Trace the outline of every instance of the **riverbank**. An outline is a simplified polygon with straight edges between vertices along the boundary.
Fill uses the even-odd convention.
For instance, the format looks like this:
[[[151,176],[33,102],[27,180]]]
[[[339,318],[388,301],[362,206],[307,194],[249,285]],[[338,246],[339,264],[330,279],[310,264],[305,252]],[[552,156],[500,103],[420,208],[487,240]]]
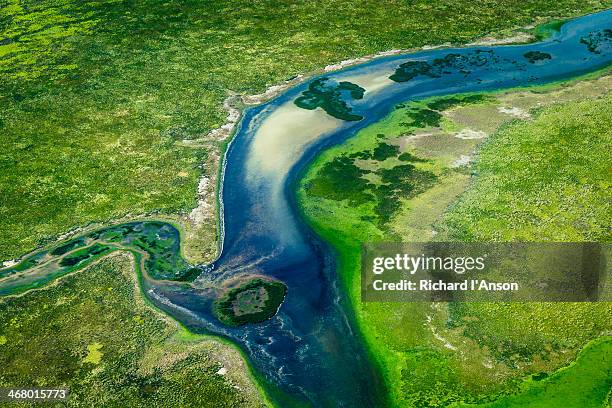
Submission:
[[[441,114],[438,126],[411,130],[398,126],[398,122],[407,122],[400,109],[380,122],[362,131],[342,145],[325,152],[312,164],[297,194],[303,212],[316,232],[335,248],[339,259],[339,276],[350,299],[371,354],[381,364],[395,404],[416,403],[421,398],[441,404],[459,400],[475,402],[487,395],[495,394],[505,387],[516,387],[515,380],[536,370],[548,371],[566,363],[589,338],[582,334],[576,338],[571,328],[564,334],[556,334],[574,340],[571,354],[553,354],[546,363],[522,363],[516,368],[508,367],[509,362],[487,354],[487,349],[494,350],[497,344],[490,344],[484,349],[478,338],[465,337],[460,326],[451,330],[446,325],[456,312],[441,305],[364,304],[360,302],[359,269],[360,244],[364,242],[435,239],[442,241],[440,220],[464,190],[478,181],[477,177],[470,182],[474,146],[466,146],[467,141],[453,141],[453,136],[467,127],[493,135],[498,127],[511,128],[521,121],[512,113],[519,109],[532,114],[521,119],[530,123],[539,119],[533,108],[541,109],[555,103],[567,103],[589,97],[594,101],[611,90],[609,77],[594,78],[591,74],[591,79],[536,88],[499,92],[476,104],[456,105]],[[341,155],[360,157],[381,143],[380,134],[384,135],[384,144],[401,148],[394,156],[407,153],[419,159],[434,161],[423,168],[439,169],[440,184],[413,198],[401,201],[400,207],[390,221],[380,226],[371,205],[354,206],[345,202],[329,200],[308,193],[327,164]],[[481,318],[494,322],[514,321],[516,317],[531,313],[559,322],[560,316],[551,308],[512,310],[515,316],[507,315],[502,319],[481,312]],[[373,164],[371,160],[355,162],[357,166],[371,171],[377,166],[388,167],[399,163],[389,156],[380,164]],[[589,309],[565,306],[563,313],[572,316],[585,316]],[[412,369],[422,373],[422,379],[416,380],[411,376],[405,377]],[[450,105],[441,101],[423,102],[419,105],[437,106]],[[453,170],[451,164],[462,156],[470,157]],[[606,310],[599,308],[596,316],[604,317]],[[427,376],[442,382],[443,387],[431,380]],[[472,201],[476,206],[479,200],[476,196]],[[544,337],[541,344],[552,341]],[[517,348],[522,340],[515,338]],[[477,215],[483,210],[472,210]],[[534,322],[526,315],[525,321]],[[527,324],[528,330],[537,330]]]
[[[209,226],[214,219],[222,219],[220,199],[223,169],[223,159],[230,144],[237,125],[240,121],[244,110],[250,107],[263,104],[271,101],[287,90],[315,76],[327,73],[332,73],[380,58],[420,51],[461,46],[484,46],[503,45],[527,43],[553,35],[558,24],[541,24],[541,21],[548,21],[550,18],[539,18],[532,25],[496,32],[504,35],[496,38],[495,33],[489,34],[468,44],[454,43],[447,42],[439,45],[424,45],[420,47],[404,49],[393,49],[344,60],[305,73],[301,73],[278,84],[270,86],[263,92],[258,94],[238,94],[232,91],[223,103],[223,107],[227,112],[227,118],[223,125],[210,131],[200,139],[183,141],[186,145],[194,147],[203,146],[213,151],[210,159],[203,163],[204,167],[220,169],[215,173],[206,172],[201,176],[198,186],[197,205],[183,221],[191,224],[199,234],[190,234],[190,243],[194,240],[196,235],[211,235]],[[193,251],[188,251],[188,258],[195,262],[212,262],[221,251],[223,231],[221,222],[216,222],[217,229],[214,235],[217,237],[217,253],[211,252],[210,247],[202,253],[200,247]]]

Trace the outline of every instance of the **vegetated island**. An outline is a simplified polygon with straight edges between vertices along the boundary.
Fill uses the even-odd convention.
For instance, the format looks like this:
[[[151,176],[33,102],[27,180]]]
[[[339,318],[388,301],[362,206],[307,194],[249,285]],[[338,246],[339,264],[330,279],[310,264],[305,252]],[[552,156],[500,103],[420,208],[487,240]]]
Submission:
[[[552,58],[550,54],[544,52],[536,51],[528,51],[530,52],[526,52],[523,56],[528,60],[528,62],[533,64],[536,63],[544,61],[549,60]]]
[[[362,99],[365,91],[362,87],[347,81],[337,82],[326,77],[322,77],[311,82],[307,90],[295,100],[295,104],[299,107],[304,109],[313,110],[320,106],[327,113],[335,118],[347,121],[359,121],[364,117],[352,113],[352,109],[346,102],[344,98],[349,97],[352,99]]]
[[[240,326],[249,323],[258,323],[269,319],[275,315],[283,301],[287,291],[287,287],[281,282],[260,277],[249,280],[223,293],[214,303],[214,312],[217,318],[222,322],[230,326]]]

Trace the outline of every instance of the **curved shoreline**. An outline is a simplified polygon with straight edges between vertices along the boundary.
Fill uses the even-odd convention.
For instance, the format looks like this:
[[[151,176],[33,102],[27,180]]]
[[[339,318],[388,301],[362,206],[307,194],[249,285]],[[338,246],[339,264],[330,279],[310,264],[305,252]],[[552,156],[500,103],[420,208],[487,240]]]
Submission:
[[[269,86],[265,91],[259,94],[241,95],[231,92],[222,104],[228,112],[226,123],[219,127],[208,132],[204,140],[210,139],[222,142],[222,149],[220,153],[222,160],[217,172],[215,202],[218,241],[217,246],[217,254],[208,263],[213,263],[218,260],[223,250],[224,235],[223,182],[227,160],[227,152],[231,145],[247,110],[272,101],[286,91],[291,88],[323,74],[339,72],[379,58],[435,49],[458,47],[522,44],[538,41],[535,36],[525,32],[521,32],[513,37],[499,38],[486,36],[479,40],[466,44],[453,44],[449,43],[438,45],[426,45],[414,48],[388,50],[340,61],[339,63],[327,65],[323,68],[298,75],[293,78],[278,84]],[[198,200],[204,200],[207,198],[197,194]],[[514,30],[515,31],[522,30],[527,32],[527,27]],[[209,178],[204,174],[199,181]],[[197,211],[200,204],[191,211]]]
[[[448,43],[437,45],[425,45],[413,48],[388,50],[347,59],[334,64],[330,64],[322,68],[300,74],[294,78],[269,86],[263,93],[242,95],[229,91],[230,95],[223,101],[223,106],[228,114],[225,123],[217,128],[211,130],[202,138],[195,141],[215,141],[222,142],[222,163],[218,168],[217,173],[222,175],[226,164],[226,152],[233,140],[246,110],[270,102],[290,88],[323,74],[338,72],[379,58],[435,49],[460,47],[521,44],[527,44],[538,40],[535,36],[527,32],[554,21],[553,17],[545,18],[545,22],[535,22],[531,25],[511,30],[520,34],[516,36],[496,38],[491,33],[471,43]],[[175,224],[189,221],[181,219],[176,220],[169,214],[158,214],[152,213],[133,216],[128,214],[124,217],[98,221],[93,221],[83,226],[78,226],[37,247],[20,257],[6,260],[0,260],[0,269],[12,266],[11,263],[18,263],[22,258],[47,246],[51,243],[57,243],[74,237],[90,230],[105,226],[140,220],[151,220],[170,221]],[[222,204],[222,185],[223,177],[217,177],[216,184],[215,200],[216,214],[215,218],[217,223],[223,223]],[[210,263],[215,262],[222,250],[223,232],[219,231],[218,253],[211,259],[206,260]],[[199,205],[186,213],[197,210]],[[573,17],[569,17],[563,21],[570,21]],[[196,191],[196,198],[202,198]],[[185,232],[184,226],[181,225],[181,231]],[[207,177],[203,175],[198,182]],[[580,16],[599,13],[594,12]],[[193,223],[190,216],[186,217]],[[521,37],[522,34],[529,37]]]
[[[223,125],[208,132],[203,140],[211,139],[222,143],[220,152],[221,162],[218,167],[215,186],[216,188],[214,201],[215,215],[217,227],[217,253],[207,261],[214,264],[219,258],[223,250],[225,231],[223,197],[223,182],[227,161],[226,154],[232,143],[247,110],[270,102],[289,89],[321,75],[338,72],[381,58],[429,50],[460,47],[526,44],[543,40],[552,35],[555,31],[546,31],[544,37],[538,38],[535,34],[539,27],[549,24],[556,19],[549,16],[541,21],[535,21],[531,25],[510,29],[515,35],[508,37],[496,37],[492,34],[488,34],[470,43],[448,43],[436,45],[424,45],[420,47],[387,50],[352,58],[328,65],[322,68],[299,74],[292,78],[270,86],[261,93],[241,95],[230,91],[230,95],[224,100],[223,105],[228,113],[226,121]],[[200,200],[205,203],[207,198],[198,193],[198,206],[191,211],[196,212],[201,205]],[[563,20],[563,24],[573,18],[569,17]],[[209,177],[202,175],[199,182]],[[582,16],[598,13],[594,12]]]

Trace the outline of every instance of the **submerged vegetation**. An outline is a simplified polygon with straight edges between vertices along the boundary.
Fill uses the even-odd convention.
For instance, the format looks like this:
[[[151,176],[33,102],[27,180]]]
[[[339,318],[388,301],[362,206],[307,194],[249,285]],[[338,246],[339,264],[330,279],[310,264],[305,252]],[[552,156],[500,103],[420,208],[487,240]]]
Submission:
[[[351,113],[352,110],[346,102],[346,98],[355,99],[362,99],[366,90],[355,84],[345,81],[337,82],[324,77],[315,80],[311,82],[307,90],[302,93],[295,101],[296,105],[304,109],[312,110],[320,107],[330,115],[341,120],[352,121],[362,120],[362,116]]]
[[[262,322],[269,319],[275,315],[284,299],[286,294],[287,288],[283,283],[267,279],[259,278],[255,278],[230,289],[215,302],[214,308],[217,318],[224,323],[231,326],[237,326],[249,323],[255,323]]]
[[[0,269],[0,295],[21,293],[30,289],[41,287],[57,278],[84,267],[112,252],[123,250],[131,252],[142,265],[147,276],[156,280],[193,281],[202,271],[184,260],[180,251],[180,232],[173,226],[165,222],[157,221],[142,221],[116,225],[92,231],[63,243],[49,250],[40,250],[26,256],[18,263],[11,267]]]
[[[581,38],[580,42],[586,45],[587,49],[591,52],[596,54],[600,54],[604,49],[608,49],[612,48],[612,28],[590,33],[588,36]]]
[[[528,61],[528,62],[533,64],[544,61],[549,60],[553,57],[548,53],[543,52],[539,51],[529,51],[524,54],[524,56]]]
[[[539,25],[533,30],[535,37],[539,40],[543,40],[559,32],[561,28],[565,23],[568,19],[554,19],[546,23]]]
[[[560,401],[570,408],[605,406],[610,388],[610,340],[608,336],[589,344],[576,359],[577,353],[586,344],[611,329],[609,318],[612,309],[608,303],[566,303],[542,304],[464,303],[440,304],[414,303],[360,303],[359,256],[362,243],[425,239],[471,241],[610,241],[607,223],[609,208],[609,158],[600,152],[611,150],[611,100],[604,82],[578,83],[566,88],[551,85],[545,91],[455,96],[402,104],[385,119],[365,129],[345,143],[322,154],[308,170],[297,196],[310,225],[338,250],[341,277],[373,357],[380,362],[395,405],[413,407],[481,406],[486,407],[558,406]],[[412,197],[397,196],[383,211],[371,185],[381,184],[383,173],[400,165],[403,154],[411,159],[408,163],[437,177]],[[475,164],[472,156],[480,141],[459,138],[465,127],[495,132],[479,147]],[[360,186],[349,192],[328,188],[342,173],[345,185]],[[554,371],[572,362],[570,368]]]
[[[470,74],[472,69],[485,66],[499,61],[500,57],[496,55],[494,51],[490,50],[485,50],[477,49],[464,54],[454,53],[449,53],[443,57],[435,59],[431,62],[423,61],[410,61],[400,64],[394,73],[389,78],[396,82],[407,82],[419,76],[426,76],[432,78],[437,78],[454,73],[460,73],[464,75]]]

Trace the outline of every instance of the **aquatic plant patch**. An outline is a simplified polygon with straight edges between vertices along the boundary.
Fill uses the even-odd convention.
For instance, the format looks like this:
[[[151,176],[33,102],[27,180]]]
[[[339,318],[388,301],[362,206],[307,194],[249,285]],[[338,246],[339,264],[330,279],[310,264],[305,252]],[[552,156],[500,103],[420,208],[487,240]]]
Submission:
[[[430,62],[417,60],[402,63],[389,78],[396,82],[406,82],[414,79],[420,76],[424,76],[432,78],[440,78],[444,76],[458,73],[466,76],[472,73],[472,69],[493,66],[501,61],[512,63],[517,68],[522,67],[519,62],[498,56],[494,51],[486,49],[477,49],[466,53],[448,53],[443,57],[437,58]]]
[[[580,42],[586,46],[589,51],[595,54],[600,54],[609,51],[612,47],[612,29],[605,29],[603,30],[595,31],[588,34],[587,36],[581,37]]]
[[[537,51],[530,51],[526,53],[525,52],[524,56],[528,61],[528,62],[533,64],[536,63],[540,63],[551,59],[553,57],[548,53]]]
[[[40,285],[41,282],[55,279],[80,268],[115,251],[126,250],[142,257],[146,275],[152,278],[187,282],[192,281],[202,273],[201,269],[186,262],[180,252],[180,235],[178,230],[170,224],[158,221],[143,221],[116,225],[93,231],[69,240],[53,248],[40,250],[26,256],[14,266],[0,269],[0,294],[19,293]]]
[[[348,105],[347,100],[357,99],[362,99],[365,91],[366,90],[357,85],[346,81],[337,82],[328,78],[324,77],[315,80],[309,85],[308,90],[304,91],[295,101],[296,105],[301,108],[311,110],[315,109],[319,107],[332,116],[336,118],[348,121],[358,121],[364,117],[352,113],[352,108]]]

